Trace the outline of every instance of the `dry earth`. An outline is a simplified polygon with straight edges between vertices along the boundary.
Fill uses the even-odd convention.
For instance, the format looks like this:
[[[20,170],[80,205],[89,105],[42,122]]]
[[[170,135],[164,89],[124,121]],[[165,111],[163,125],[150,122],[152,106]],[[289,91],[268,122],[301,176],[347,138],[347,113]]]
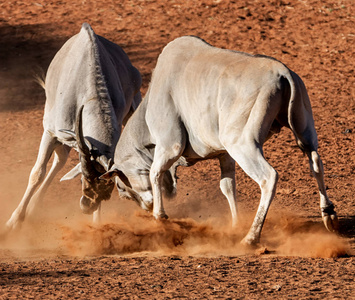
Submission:
[[[1,198],[0,227],[4,225],[24,193],[29,173],[35,161],[42,132],[42,117],[45,98],[43,90],[33,81],[33,74],[46,70],[55,53],[68,38],[78,32],[83,22],[89,22],[97,33],[121,45],[143,76],[142,94],[145,93],[159,53],[168,42],[181,35],[197,35],[215,46],[272,56],[282,61],[303,78],[311,98],[329,195],[336,206],[341,225],[339,235],[329,234],[323,227],[320,217],[318,193],[306,159],[296,146],[291,133],[286,129],[266,143],[265,156],[280,174],[277,192],[262,234],[261,247],[256,250],[243,249],[238,243],[248,229],[260,197],[258,186],[237,167],[238,204],[243,217],[238,231],[232,232],[229,228],[230,217],[227,203],[218,188],[219,169],[215,161],[207,161],[190,168],[179,169],[178,197],[165,203],[170,219],[163,223],[156,222],[137,208],[134,203],[118,197],[117,193],[103,206],[105,225],[92,227],[90,217],[82,215],[79,208],[80,180],[60,183],[58,178],[77,163],[77,155],[73,152],[67,164],[49,190],[46,199],[18,232],[0,240],[0,299],[102,298],[106,299],[145,298],[168,299],[172,298],[287,299],[354,299],[355,236],[354,133],[355,116],[354,63],[355,14],[353,0],[324,0],[225,1],[221,0],[187,1],[130,1],[126,0],[20,1],[9,0],[0,2],[0,168],[0,190]]]

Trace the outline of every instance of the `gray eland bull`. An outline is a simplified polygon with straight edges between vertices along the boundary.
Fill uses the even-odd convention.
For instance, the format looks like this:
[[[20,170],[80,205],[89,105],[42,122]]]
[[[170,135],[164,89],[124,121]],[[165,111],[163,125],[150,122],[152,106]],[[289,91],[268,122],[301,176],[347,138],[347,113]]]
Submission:
[[[131,63],[125,52],[117,45],[100,36],[95,34],[89,24],[84,23],[79,33],[70,38],[57,53],[49,66],[44,85],[46,95],[46,99],[43,123],[44,129],[36,162],[30,174],[28,185],[23,198],[7,223],[7,228],[11,229],[20,225],[26,216],[26,212],[31,211],[38,199],[42,198],[53,178],[65,164],[71,148],[75,149],[79,152],[80,160],[79,164],[61,179],[71,179],[82,173],[82,196],[80,202],[80,207],[84,213],[94,213],[94,221],[99,215],[100,201],[109,199],[115,184],[98,178],[111,167],[117,142],[120,136],[122,127],[141,101],[140,89],[141,83],[141,77],[139,72]],[[53,152],[55,155],[51,169],[46,176],[46,166]]]
[[[219,158],[221,173],[220,188],[228,200],[232,216],[233,225],[237,224],[237,212],[235,184],[235,161],[258,184],[261,190],[260,203],[250,230],[241,242],[245,244],[254,244],[259,242],[262,227],[268,210],[275,193],[278,177],[277,173],[264,158],[262,147],[265,141],[284,126],[291,129],[298,145],[308,156],[311,169],[318,183],[322,216],[327,229],[333,231],[337,229],[337,217],[332,203],[327,196],[323,176],[323,166],[317,151],[318,144],[310,102],[304,84],[298,75],[290,70],[283,64],[272,58],[216,48],[196,37],[186,36],[170,42],[163,50],[158,59],[146,97],[128,122],[117,145],[113,166],[102,178],[116,180],[117,184],[134,198],[140,197],[145,206],[152,209],[154,218],[166,218],[162,200],[162,190],[169,189],[169,183],[175,185],[177,180],[165,180],[174,176],[176,167],[182,164],[191,165],[201,160]]]

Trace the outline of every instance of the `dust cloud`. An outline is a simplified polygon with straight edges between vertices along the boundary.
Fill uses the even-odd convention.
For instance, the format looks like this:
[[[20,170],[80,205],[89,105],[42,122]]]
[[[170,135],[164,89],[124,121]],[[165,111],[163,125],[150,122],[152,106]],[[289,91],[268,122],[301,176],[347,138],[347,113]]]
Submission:
[[[147,214],[141,213],[137,213],[134,217],[127,219],[122,219],[114,224],[106,224],[101,226],[85,225],[80,230],[73,230],[67,227],[63,228],[63,240],[68,248],[76,255],[125,254],[137,252],[154,252],[165,255],[196,255],[241,254],[245,252],[235,247],[241,239],[242,235],[232,234],[228,228],[214,228],[212,224],[208,221],[199,223],[191,219],[173,219],[157,221]]]
[[[350,253],[350,247],[345,239],[326,231],[319,217],[314,221],[296,216],[287,211],[269,212],[262,232],[260,246],[255,249],[242,246],[240,242],[247,233],[251,225],[254,215],[250,212],[241,212],[238,226],[234,230],[226,220],[230,220],[229,214],[216,217],[208,217],[203,219],[176,217],[161,221],[157,221],[148,213],[138,209],[132,201],[112,201],[105,202],[104,224],[98,225],[93,225],[91,216],[82,214],[78,208],[78,201],[65,202],[65,205],[58,205],[65,199],[57,199],[73,195],[73,188],[70,188],[67,195],[63,189],[62,194],[58,194],[55,201],[47,201],[38,206],[38,210],[26,220],[20,229],[9,233],[0,235],[0,257],[8,256],[13,257],[41,257],[61,255],[79,256],[114,255],[141,255],[146,252],[155,255],[204,255],[209,256],[232,255],[230,256],[268,253],[281,256],[320,257],[325,258],[345,256]],[[74,198],[79,199],[80,192]],[[7,217],[11,210],[7,208]],[[2,222],[7,219],[2,215]],[[51,193],[58,192],[55,188]]]
[[[109,223],[99,226],[95,226],[83,223],[80,228],[75,229],[67,227],[62,227],[63,232],[62,239],[64,245],[71,255],[98,255],[127,254],[147,252],[151,252],[161,255],[237,255],[271,253],[279,255],[328,258],[348,255],[349,248],[346,242],[336,235],[327,232],[317,224],[312,224],[297,218],[283,217],[279,219],[272,216],[266,229],[262,234],[261,248],[253,249],[244,247],[239,243],[247,232],[251,219],[241,223],[238,229],[233,230],[228,226],[221,226],[212,221],[197,222],[191,219],[172,219],[161,221],[157,221],[147,214],[140,213],[127,219],[122,219],[115,223]]]
[[[275,248],[277,254],[284,255],[307,257],[312,257],[331,258],[349,255],[350,251],[350,246],[344,239],[337,235],[326,230],[320,218],[316,221],[307,221],[303,218],[284,213],[281,212],[281,217],[271,216],[269,222],[265,228],[263,237],[265,238],[265,243],[270,247]]]

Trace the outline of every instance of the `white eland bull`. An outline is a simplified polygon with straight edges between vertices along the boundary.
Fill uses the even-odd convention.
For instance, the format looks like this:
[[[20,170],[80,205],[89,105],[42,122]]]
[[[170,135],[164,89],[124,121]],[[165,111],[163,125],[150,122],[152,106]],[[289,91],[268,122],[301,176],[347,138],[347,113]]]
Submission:
[[[159,56],[146,97],[128,122],[117,145],[113,167],[101,178],[110,179],[122,179],[116,181],[120,189],[125,188],[128,194],[135,198],[139,197],[144,206],[153,209],[154,218],[166,218],[162,200],[162,191],[169,181],[163,179],[175,173],[176,166],[183,164],[190,165],[201,160],[215,158],[219,159],[221,171],[220,188],[228,200],[232,216],[233,225],[237,224],[237,215],[235,181],[235,161],[260,186],[261,194],[260,203],[250,230],[242,242],[246,244],[254,244],[259,242],[261,230],[268,210],[275,193],[278,175],[265,159],[262,148],[265,141],[284,126],[291,129],[300,148],[308,155],[311,169],[318,183],[322,216],[327,229],[333,231],[337,229],[337,217],[332,203],[327,196],[323,176],[323,166],[317,151],[318,144],[310,103],[305,86],[300,77],[278,61],[272,58],[216,48],[196,37],[187,36],[178,38],[167,45]]]
[[[96,211],[94,218],[99,216],[98,209],[102,200],[108,200],[115,184],[98,178],[108,170],[112,164],[116,145],[121,133],[121,127],[137,107],[141,100],[140,90],[141,78],[139,71],[133,66],[125,52],[117,45],[100,36],[96,35],[89,24],[84,23],[80,32],[69,39],[57,53],[49,66],[44,85],[46,96],[45,110],[43,121],[44,130],[39,149],[37,160],[31,172],[27,188],[20,203],[6,224],[8,229],[14,228],[21,224],[29,210],[33,209],[37,199],[41,199],[54,177],[66,162],[69,153],[72,147],[79,152],[80,160],[79,164],[61,179],[70,179],[82,173],[82,196],[80,202],[80,207],[84,213],[92,213]],[[51,169],[46,176],[46,166],[53,152],[55,153]]]

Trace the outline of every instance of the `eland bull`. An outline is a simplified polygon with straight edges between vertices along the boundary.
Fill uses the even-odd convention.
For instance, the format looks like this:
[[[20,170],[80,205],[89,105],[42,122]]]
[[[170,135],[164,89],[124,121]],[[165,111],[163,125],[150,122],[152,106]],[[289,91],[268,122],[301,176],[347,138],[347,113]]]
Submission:
[[[42,198],[53,178],[65,164],[71,148],[75,149],[79,152],[80,160],[79,164],[61,179],[64,180],[71,179],[82,173],[82,196],[80,202],[80,207],[84,213],[94,213],[94,221],[99,215],[100,201],[109,199],[115,184],[98,178],[110,169],[114,155],[116,145],[121,133],[121,127],[137,107],[141,100],[140,90],[141,78],[139,71],[133,66],[125,52],[117,45],[100,36],[95,34],[89,24],[84,23],[79,33],[70,38],[56,54],[50,65],[43,85],[46,95],[46,99],[43,123],[44,129],[36,162],[30,174],[28,185],[22,200],[6,224],[9,229],[14,228],[21,224],[25,217],[27,212],[32,210],[37,200]],[[51,169],[46,176],[46,167],[53,151],[55,155]]]
[[[162,198],[162,190],[173,191],[176,183],[175,172],[178,165],[191,165],[201,160],[219,158],[221,173],[220,188],[228,200],[231,212],[233,225],[237,224],[237,215],[235,173],[235,161],[261,188],[261,199],[252,226],[242,241],[245,245],[258,243],[265,218],[275,193],[278,176],[273,167],[265,160],[262,147],[265,141],[284,126],[291,129],[298,145],[308,156],[311,169],[318,183],[322,216],[327,229],[333,231],[337,229],[337,217],[332,203],[328,198],[323,178],[323,166],[317,151],[318,144],[311,107],[305,86],[299,76],[277,60],[266,56],[249,54],[216,48],[196,37],[180,37],[167,45],[159,56],[146,97],[128,122],[117,145],[113,166],[102,178],[115,181],[119,189],[125,190],[127,194],[139,202],[143,208],[152,209],[154,218],[166,218]]]

